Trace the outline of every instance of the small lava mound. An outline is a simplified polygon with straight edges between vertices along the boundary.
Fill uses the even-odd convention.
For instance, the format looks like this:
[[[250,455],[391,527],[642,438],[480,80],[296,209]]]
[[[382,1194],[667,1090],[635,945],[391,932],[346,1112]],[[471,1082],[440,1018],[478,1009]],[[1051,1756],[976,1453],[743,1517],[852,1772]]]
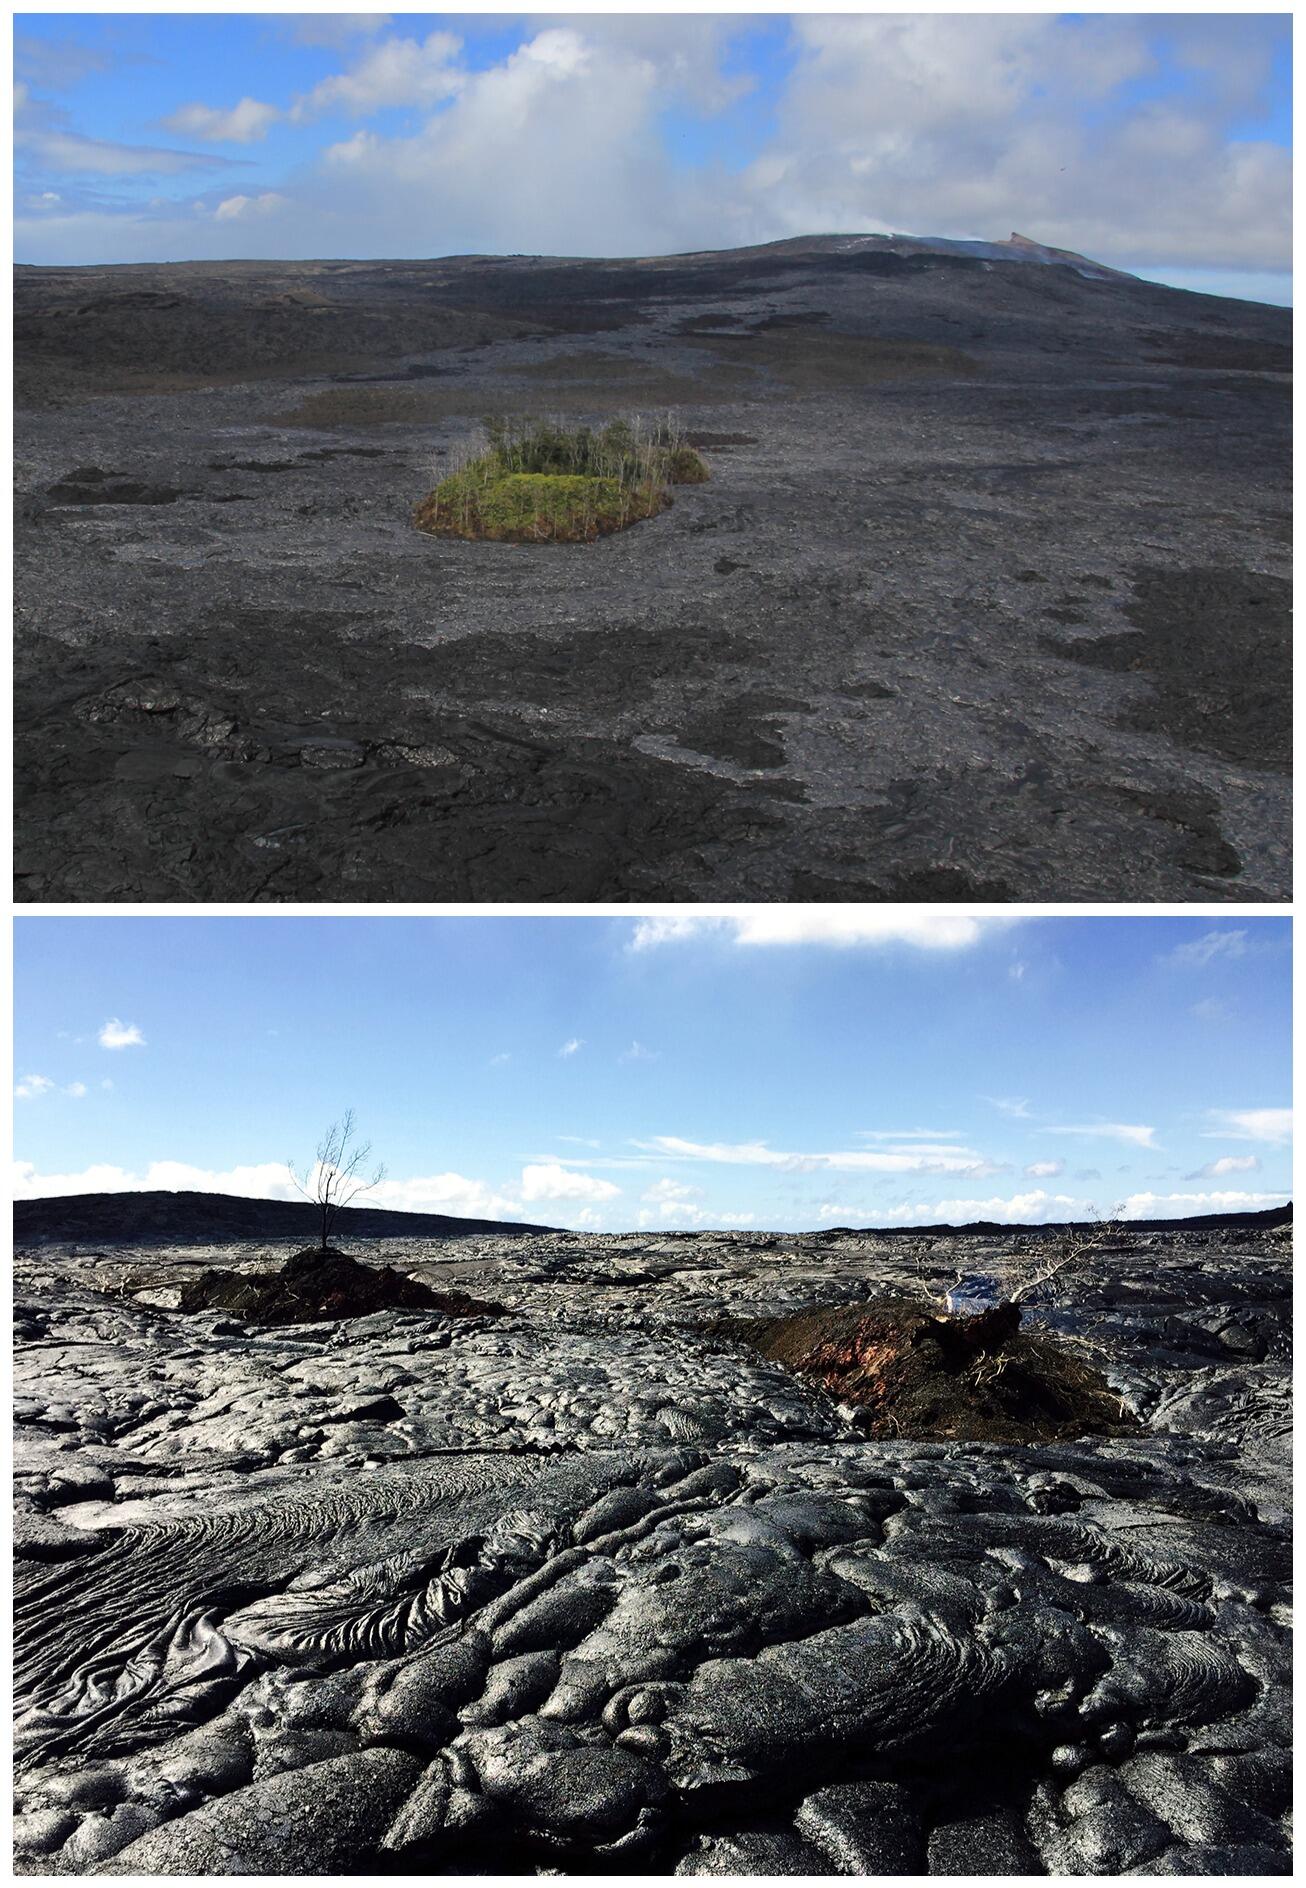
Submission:
[[[749,1344],[767,1358],[816,1381],[842,1403],[862,1412],[860,1427],[875,1439],[956,1440],[1034,1442],[1126,1433],[1138,1427],[1100,1373],[1053,1340],[1021,1331],[1019,1307],[1006,1304],[973,1316],[945,1316],[915,1302],[885,1301],[870,1305],[827,1306],[780,1318],[740,1321],[717,1329]]]
[[[479,1301],[460,1292],[440,1293],[388,1267],[373,1268],[334,1248],[308,1247],[291,1256],[279,1272],[254,1275],[209,1268],[183,1288],[180,1308],[185,1314],[220,1309],[252,1324],[283,1325],[344,1319],[396,1308],[432,1312],[452,1317],[498,1316],[505,1310],[500,1304]]]
[[[186,494],[173,486],[153,483],[93,466],[74,468],[49,487],[47,496],[57,504],[80,506],[93,504],[162,506],[174,503]]]

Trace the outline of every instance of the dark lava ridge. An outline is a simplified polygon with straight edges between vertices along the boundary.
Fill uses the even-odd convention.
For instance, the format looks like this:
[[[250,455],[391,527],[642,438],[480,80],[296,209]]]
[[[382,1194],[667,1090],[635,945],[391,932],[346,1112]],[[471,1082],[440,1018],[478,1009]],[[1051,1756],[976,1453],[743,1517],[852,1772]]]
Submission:
[[[482,1317],[502,1315],[503,1306],[477,1300],[461,1292],[438,1292],[419,1281],[385,1266],[364,1265],[334,1247],[308,1247],[291,1256],[277,1272],[252,1275],[207,1268],[181,1290],[179,1309],[186,1314],[223,1310],[249,1324],[286,1325],[353,1318],[393,1309],[435,1312],[448,1317]]]

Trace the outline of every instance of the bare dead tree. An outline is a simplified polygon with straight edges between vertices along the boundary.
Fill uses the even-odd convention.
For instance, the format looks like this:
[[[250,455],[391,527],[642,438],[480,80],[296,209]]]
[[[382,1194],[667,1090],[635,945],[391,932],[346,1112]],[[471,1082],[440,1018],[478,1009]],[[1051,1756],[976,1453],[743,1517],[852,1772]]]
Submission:
[[[379,1163],[368,1178],[364,1171],[371,1152],[371,1142],[355,1143],[355,1118],[352,1109],[346,1111],[340,1121],[331,1124],[316,1149],[313,1165],[300,1170],[293,1161],[286,1162],[292,1181],[301,1194],[317,1208],[320,1215],[320,1246],[326,1251],[331,1226],[339,1210],[363,1193],[373,1190],[385,1179],[386,1167]]]
[[[1004,1302],[1018,1304],[1068,1274],[1086,1269],[1101,1250],[1124,1235],[1119,1223],[1105,1221],[1090,1207],[1094,1223],[1088,1226],[1076,1225],[1066,1227],[1053,1239],[1040,1243],[1023,1254],[1012,1257],[1003,1268],[1001,1283]]]

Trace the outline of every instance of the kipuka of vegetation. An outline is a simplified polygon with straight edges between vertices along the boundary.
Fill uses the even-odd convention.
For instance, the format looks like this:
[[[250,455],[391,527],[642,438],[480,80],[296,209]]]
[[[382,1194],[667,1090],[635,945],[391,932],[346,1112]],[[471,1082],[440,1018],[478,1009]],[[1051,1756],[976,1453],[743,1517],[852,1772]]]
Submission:
[[[584,426],[567,430],[551,420],[494,417],[485,420],[486,443],[448,473],[416,509],[417,528],[433,535],[512,542],[588,542],[653,516],[669,506],[671,485],[706,481],[709,469],[671,418],[650,424],[640,419],[618,419],[597,430]]]

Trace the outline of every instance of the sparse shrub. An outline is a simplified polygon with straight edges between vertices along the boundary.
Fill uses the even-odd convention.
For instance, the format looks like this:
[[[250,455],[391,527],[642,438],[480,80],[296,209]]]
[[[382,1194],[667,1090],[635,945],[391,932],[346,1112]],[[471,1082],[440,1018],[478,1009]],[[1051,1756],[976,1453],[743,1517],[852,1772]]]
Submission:
[[[438,535],[520,542],[587,542],[656,514],[670,504],[669,485],[702,482],[709,476],[705,463],[685,442],[679,425],[669,416],[653,425],[639,418],[618,419],[601,428],[566,428],[549,418],[487,418],[484,443],[464,458],[418,506],[414,519],[419,529]]]

